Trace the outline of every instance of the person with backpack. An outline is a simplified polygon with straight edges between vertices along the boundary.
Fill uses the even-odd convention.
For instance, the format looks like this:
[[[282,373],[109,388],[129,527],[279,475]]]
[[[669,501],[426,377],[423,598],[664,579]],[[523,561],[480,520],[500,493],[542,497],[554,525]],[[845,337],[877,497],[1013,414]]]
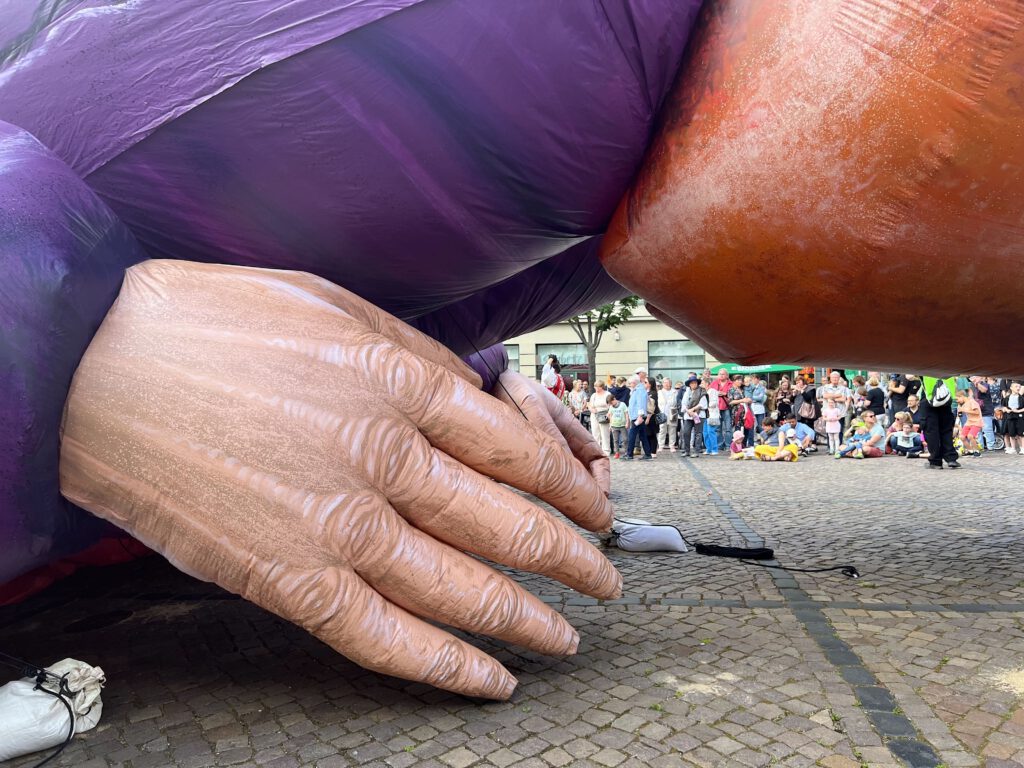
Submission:
[[[952,406],[953,394],[956,390],[956,381],[954,377],[946,377],[942,378],[923,376],[920,392],[920,409],[923,413],[924,437],[928,449],[929,457],[927,467],[933,469],[943,469],[943,459],[949,468],[960,468],[957,452],[953,444],[953,428],[955,419]]]
[[[753,448],[756,422],[754,414],[750,406],[752,401],[747,395],[744,388],[744,380],[742,376],[735,376],[733,386],[729,391],[728,398],[732,419],[733,426],[736,431],[742,431],[744,435],[744,446]]]

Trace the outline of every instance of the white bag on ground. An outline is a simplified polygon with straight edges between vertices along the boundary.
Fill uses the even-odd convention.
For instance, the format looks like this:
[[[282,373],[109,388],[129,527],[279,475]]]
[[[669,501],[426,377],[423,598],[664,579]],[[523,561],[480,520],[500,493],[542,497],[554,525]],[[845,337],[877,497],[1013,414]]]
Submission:
[[[54,747],[62,743],[68,735],[70,725],[67,708],[58,698],[43,691],[35,690],[35,681],[28,677],[0,686],[0,761]],[[103,670],[73,659],[64,659],[46,669],[58,677],[66,676],[67,686],[74,695],[68,698],[75,716],[75,734],[92,729],[98,722],[102,713],[101,689],[106,680]],[[48,678],[44,685],[50,691],[57,692],[60,686],[56,680]]]
[[[625,518],[614,520],[612,528],[612,544],[625,551],[638,552],[654,552],[658,551],[679,552],[688,551],[681,532],[674,525],[660,524],[653,524],[642,520]]]

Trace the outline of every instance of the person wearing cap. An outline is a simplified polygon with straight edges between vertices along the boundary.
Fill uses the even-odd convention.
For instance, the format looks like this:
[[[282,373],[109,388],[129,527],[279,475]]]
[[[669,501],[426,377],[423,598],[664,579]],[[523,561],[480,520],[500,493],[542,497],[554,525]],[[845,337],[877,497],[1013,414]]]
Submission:
[[[816,435],[814,429],[799,421],[796,413],[791,412],[784,419],[785,428],[787,439],[791,430],[793,432],[800,451],[812,451],[816,450],[814,445]]]
[[[707,414],[707,394],[700,386],[700,381],[695,375],[691,375],[686,381],[677,404],[683,420],[683,430],[681,443],[683,452],[688,454],[690,458],[695,458],[704,450],[703,431],[703,422]]]
[[[642,460],[652,460],[651,449],[647,435],[647,429],[648,411],[647,407],[648,395],[645,387],[639,375],[630,381],[632,391],[630,397],[628,406],[629,418],[629,428],[626,454],[622,460],[633,460],[633,455],[638,436],[643,450]],[[645,378],[647,373],[641,369],[637,370],[643,372]]]

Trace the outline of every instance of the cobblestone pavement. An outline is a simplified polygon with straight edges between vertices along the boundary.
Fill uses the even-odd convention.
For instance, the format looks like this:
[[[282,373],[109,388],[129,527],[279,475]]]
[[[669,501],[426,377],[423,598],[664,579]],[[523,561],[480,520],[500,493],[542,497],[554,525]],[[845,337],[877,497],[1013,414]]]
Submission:
[[[691,540],[746,546],[768,544],[782,564],[802,567],[854,563],[863,577],[780,572],[697,555],[637,555],[607,550],[626,578],[623,599],[599,604],[540,576],[514,576],[563,612],[582,634],[578,655],[564,659],[543,657],[477,637],[468,638],[496,655],[521,681],[512,702],[484,703],[360,670],[303,632],[248,603],[180,574],[156,556],[122,566],[81,572],[20,606],[0,610],[0,650],[45,664],[70,655],[105,668],[104,715],[97,730],[78,737],[52,765],[198,768],[229,765],[279,768],[356,766],[467,768],[471,766],[827,766],[1024,766],[1024,456],[986,456],[958,471],[926,472],[923,463],[892,458],[841,462],[819,455],[793,465],[660,455],[654,462],[612,463],[617,514],[676,523]],[[12,768],[35,765],[38,755],[10,762]]]

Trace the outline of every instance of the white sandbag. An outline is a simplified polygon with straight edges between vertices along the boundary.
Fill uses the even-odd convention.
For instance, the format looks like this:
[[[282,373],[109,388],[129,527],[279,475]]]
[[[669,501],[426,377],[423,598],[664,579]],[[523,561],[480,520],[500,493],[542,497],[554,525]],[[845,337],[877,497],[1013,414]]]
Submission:
[[[681,532],[674,525],[660,524],[653,524],[642,520],[625,518],[614,520],[612,528],[613,534],[612,543],[620,549],[633,552],[654,552],[658,551],[679,552],[684,552],[688,551]]]
[[[0,686],[0,761],[54,747],[62,743],[67,736],[70,724],[67,708],[57,697],[36,689],[34,680],[27,678]],[[95,727],[102,713],[101,689],[106,680],[103,670],[73,659],[65,659],[46,669],[53,674],[66,677],[67,687],[73,694],[69,699],[75,718],[75,732],[80,733]],[[60,688],[58,681],[48,678],[43,686],[56,693]]]

